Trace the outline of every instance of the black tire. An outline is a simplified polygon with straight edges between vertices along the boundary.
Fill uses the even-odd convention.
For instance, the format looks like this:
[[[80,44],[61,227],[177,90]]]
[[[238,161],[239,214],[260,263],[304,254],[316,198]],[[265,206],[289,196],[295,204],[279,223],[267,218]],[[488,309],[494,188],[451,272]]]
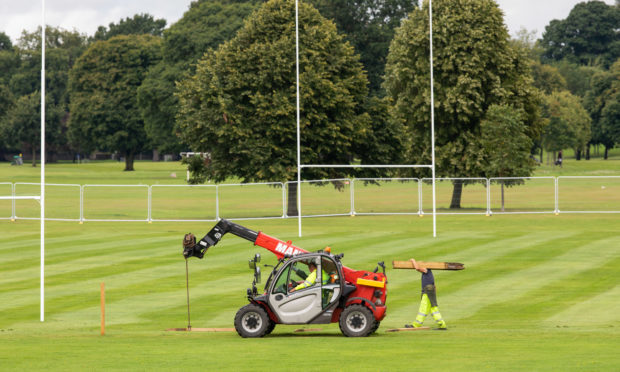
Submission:
[[[274,329],[276,325],[276,323],[272,320],[270,318],[270,322],[265,334],[267,334],[265,335],[271,334]]]
[[[375,325],[372,329],[371,334],[375,333],[379,327],[380,326],[380,322],[379,321],[375,321]]]
[[[250,338],[263,337],[267,332],[271,321],[265,310],[260,306],[252,304],[249,304],[239,309],[236,314],[234,323],[236,331],[241,337]]]
[[[370,335],[378,322],[377,323],[372,312],[366,307],[360,304],[356,304],[347,307],[340,315],[339,323],[341,331],[346,337],[365,337]]]

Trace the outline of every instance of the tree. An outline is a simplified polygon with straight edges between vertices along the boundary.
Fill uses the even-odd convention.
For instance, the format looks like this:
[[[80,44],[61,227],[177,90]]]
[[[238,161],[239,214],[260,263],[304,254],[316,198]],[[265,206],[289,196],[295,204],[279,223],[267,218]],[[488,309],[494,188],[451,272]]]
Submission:
[[[243,25],[243,19],[248,16],[255,7],[256,1],[223,1],[201,0],[192,3],[189,9],[179,21],[163,32],[162,54],[163,58],[158,64],[151,67],[143,83],[138,90],[138,102],[145,125],[146,134],[155,149],[161,152],[174,152],[181,151],[184,146],[176,135],[175,130],[175,120],[178,110],[178,100],[174,93],[176,89],[175,84],[194,72],[193,66],[208,48],[215,48],[221,43],[233,37],[235,32]]]
[[[10,38],[4,33],[0,31],[0,84],[8,84],[12,75],[13,75],[19,66],[20,62],[19,56],[16,51],[11,42]]]
[[[574,148],[577,160],[580,160],[580,155],[591,138],[591,120],[587,112],[583,107],[579,98],[566,91],[556,92],[546,96],[546,100],[543,111],[543,116],[548,122],[544,129],[543,138],[543,145],[546,150],[554,152],[569,148]]]
[[[161,38],[148,35],[127,36],[121,35],[108,40],[93,43],[77,61],[70,74],[71,115],[69,125],[69,135],[73,144],[84,151],[101,150],[114,150],[120,152],[125,158],[125,171],[134,171],[133,162],[135,154],[143,150],[147,142],[143,122],[138,109],[136,93],[146,74],[148,68],[160,60]]]
[[[482,151],[485,155],[483,166],[487,178],[496,177],[500,178],[509,177],[527,177],[531,175],[535,167],[535,163],[531,158],[530,153],[533,143],[532,139],[526,134],[527,129],[518,110],[506,105],[491,105],[481,123],[481,141]],[[504,211],[504,186],[509,187],[524,183],[523,180],[501,180],[501,210]]]
[[[370,116],[370,123],[364,130],[364,135],[353,139],[353,152],[362,164],[402,164],[404,161],[404,155],[406,152],[405,129],[402,123],[391,119],[389,111],[391,100],[387,97],[380,98],[375,96],[371,96],[366,100],[364,111]],[[353,173],[357,177],[389,177],[397,174],[394,169],[364,168]]]
[[[605,4],[603,1],[591,1],[580,3],[574,6],[566,20],[552,20],[543,33],[542,44],[545,50],[543,57],[548,61],[558,61],[565,59],[583,65],[589,65],[600,64],[607,67],[620,56],[620,35],[617,31],[620,20],[620,8]]]
[[[597,66],[583,66],[572,63],[566,60],[563,60],[558,62],[553,63],[553,65],[563,77],[566,83],[566,89],[570,91],[572,94],[583,98],[590,89],[592,77],[597,73],[604,70]]]
[[[617,116],[618,100],[620,97],[620,59],[610,67],[609,71],[601,71],[593,76],[591,82],[591,90],[585,95],[584,104],[592,119],[592,144],[601,144],[605,146],[604,160],[608,158],[608,152],[615,144],[620,143],[620,139],[614,134],[620,132],[620,121],[616,120]]]
[[[385,94],[381,86],[390,43],[394,36],[395,30],[411,11],[418,6],[418,0],[310,0],[309,2],[316,7],[323,16],[334,21],[338,29],[360,54],[362,62],[368,74],[370,94],[382,96]]]
[[[535,61],[539,61],[541,56],[544,51],[536,37],[537,30],[528,31],[525,27],[521,27],[516,33],[514,38],[510,41],[513,47],[521,48],[531,60]]]
[[[67,151],[67,140],[63,133],[66,129],[66,122],[68,114],[68,72],[77,58],[86,47],[86,37],[77,32],[47,26],[46,32],[46,128],[51,134],[46,136],[46,150],[49,154],[48,161],[59,151]],[[23,32],[14,48],[18,63],[12,68],[8,82],[12,95],[19,104],[18,109],[22,110],[33,105],[31,101],[33,93],[40,92],[41,64],[41,27],[35,32]],[[41,120],[38,107],[38,111],[32,110],[30,112],[22,111],[12,116],[12,122],[3,128],[7,130],[12,127],[21,129],[15,133],[26,133],[32,122]],[[11,136],[4,133],[4,137],[11,138],[9,145],[14,149],[19,149],[21,145],[18,138],[31,149],[31,134],[18,137]],[[8,58],[9,62],[14,59]]]
[[[511,106],[518,111],[526,128],[525,133],[530,139],[539,136],[541,123],[538,119],[539,95],[533,84],[529,69],[529,62],[521,49],[510,45],[507,30],[503,23],[502,14],[496,3],[490,0],[438,0],[433,3],[434,19],[434,45],[436,173],[438,177],[481,177],[486,173],[483,166],[484,154],[480,150],[480,124],[490,106],[494,104]],[[394,104],[392,111],[394,119],[406,125],[409,139],[406,157],[411,164],[431,164],[429,34],[428,3],[424,3],[423,8],[414,10],[398,30],[390,48],[386,70],[386,89]],[[460,208],[461,182],[455,182],[451,208]]]
[[[10,108],[13,104],[14,98],[9,86],[10,79],[20,65],[20,61],[19,56],[16,52],[9,37],[4,33],[0,31],[0,160],[4,160],[5,156],[5,151],[14,146],[12,143],[13,141],[8,134],[3,131],[4,123],[7,119],[7,115]]]
[[[535,87],[537,88],[546,94],[550,94],[555,91],[559,91],[566,90],[567,85],[566,81],[558,69],[550,65],[540,63],[535,61],[532,65],[532,74]]]
[[[92,39],[94,41],[106,40],[119,35],[138,35],[147,34],[155,36],[161,36],[166,24],[166,19],[159,19],[155,20],[153,16],[145,13],[141,14],[135,14],[132,19],[128,17],[120,20],[118,24],[110,23],[107,29],[105,26],[99,26]]]
[[[211,152],[211,163],[208,169],[208,178],[219,182],[231,176],[240,177],[243,182],[260,181],[292,181],[296,172],[295,15],[295,2],[283,0],[270,0],[250,16],[243,27],[233,39],[221,45],[217,51],[207,53],[198,63],[195,74],[179,85],[179,126],[182,139],[196,151]],[[363,112],[367,80],[360,63],[351,46],[338,34],[334,25],[325,19],[311,5],[299,3],[299,14],[301,109],[301,164],[349,164],[356,154],[354,142],[364,138],[369,116]],[[304,178],[335,178],[347,174],[335,168],[309,168],[304,171]],[[295,203],[289,206],[289,215],[297,215]],[[290,195],[296,195],[296,186],[292,187]]]
[[[12,141],[26,144],[31,151],[32,155],[32,166],[36,168],[36,153],[40,148],[41,118],[40,114],[41,110],[41,94],[38,90],[33,93],[19,97],[14,104],[9,110],[5,119],[1,124],[0,131]],[[63,113],[63,108],[53,104],[51,96],[46,98],[46,142],[57,143],[61,133],[61,128],[58,124]]]

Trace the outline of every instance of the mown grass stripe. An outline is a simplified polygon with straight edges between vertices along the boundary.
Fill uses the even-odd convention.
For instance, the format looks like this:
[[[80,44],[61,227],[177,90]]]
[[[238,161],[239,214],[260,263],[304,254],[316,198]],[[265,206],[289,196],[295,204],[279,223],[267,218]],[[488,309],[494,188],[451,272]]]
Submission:
[[[135,252],[101,253],[106,259],[96,256],[77,261],[73,260],[63,264],[50,265],[46,268],[47,298],[52,299],[59,296],[74,295],[79,295],[88,291],[92,288],[97,287],[100,281],[110,282],[109,285],[119,288],[138,283],[144,283],[153,278],[160,278],[164,280],[175,276],[184,275],[184,265],[180,250],[173,258],[169,249],[165,247],[150,247],[149,255],[137,261]],[[248,264],[244,264],[247,254],[242,250],[232,249],[232,253],[221,252],[209,255],[203,260],[191,259],[190,267],[193,275],[200,276],[207,272],[217,271],[225,267],[228,272],[240,271],[246,273]],[[10,283],[22,282],[28,272],[33,277],[31,289],[11,290],[0,292],[0,310],[31,304],[38,302],[38,270],[30,269],[18,273],[18,277],[3,280],[3,288],[10,288]],[[132,270],[129,264],[135,261],[146,268],[136,268]],[[61,277],[63,284],[55,285],[54,281]],[[121,274],[108,274],[118,272],[119,266],[124,268]],[[85,278],[81,273],[90,275]],[[86,284],[86,287],[74,283]],[[91,279],[94,275],[98,279]]]
[[[103,243],[91,244],[85,247],[81,245],[77,246],[72,246],[61,249],[64,253],[61,258],[57,258],[57,253],[53,247],[46,252],[46,273],[61,272],[66,272],[66,267],[75,267],[76,270],[83,269],[94,269],[98,267],[108,265],[112,257],[130,260],[134,258],[138,255],[145,254],[139,248],[141,244],[152,243],[148,245],[150,249],[148,253],[148,257],[155,257],[159,255],[167,255],[172,254],[172,250],[154,250],[154,243],[161,244],[161,238],[153,237],[148,238],[125,240],[121,243],[117,241],[108,241]],[[0,285],[5,285],[25,278],[39,275],[39,264],[33,266],[21,268],[15,267],[21,265],[15,265],[8,270],[3,270],[4,279],[0,279]],[[165,246],[168,248],[172,245],[171,243]],[[105,259],[101,259],[100,256],[105,256]],[[65,259],[70,256],[72,259]]]
[[[553,235],[537,233],[532,233],[501,240],[497,239],[491,243],[478,245],[467,249],[460,253],[454,253],[458,256],[462,257],[466,267],[465,271],[453,272],[435,271],[434,274],[437,282],[440,304],[444,302],[444,298],[452,293],[468,286],[477,284],[482,280],[492,280],[503,277],[511,272],[521,270],[516,266],[506,266],[505,262],[512,261],[506,257],[522,255],[529,251],[539,251],[541,246],[552,245],[557,238]],[[397,294],[396,299],[390,301],[390,310],[391,318],[398,318],[402,321],[411,319],[417,312],[420,293],[420,274],[414,271],[402,270],[395,270],[390,273],[390,291]],[[434,257],[431,251],[429,260],[442,260],[446,257]],[[489,254],[480,254],[485,251]],[[496,269],[504,267],[500,270]]]
[[[564,325],[568,326],[583,325],[597,325],[612,326],[620,324],[620,313],[619,309],[620,299],[620,285],[616,285],[610,289],[595,296],[591,296],[586,292],[580,301],[569,307],[565,310],[557,313],[545,319],[545,322],[551,323],[555,325]]]
[[[524,295],[540,286],[538,278],[543,278],[546,283],[564,280],[565,278],[578,271],[582,272],[598,266],[615,257],[620,238],[613,237],[595,241],[572,249],[550,261],[525,269],[510,273],[501,277],[495,277],[490,280],[483,280],[478,283],[470,285],[442,297],[442,306],[450,310],[450,318],[457,319],[472,317],[483,307],[493,303],[505,302]],[[597,252],[597,256],[592,256],[592,252]]]
[[[586,271],[576,272],[560,281],[549,283],[540,283],[540,286],[512,301],[492,304],[480,310],[477,314],[478,318],[498,321],[504,318],[506,313],[510,313],[512,321],[534,324],[549,318],[557,319],[553,314],[564,313],[568,308],[585,303],[590,304],[590,300],[611,290],[617,285],[617,281],[611,276],[601,276],[600,272],[613,272],[620,264],[620,256],[610,260],[601,265],[593,267]],[[620,315],[611,302],[598,306],[594,305],[590,311],[584,312],[579,320],[571,323],[570,327],[601,323],[596,319],[612,322]],[[570,326],[566,323],[557,323],[553,326]],[[609,297],[613,301],[613,296]]]

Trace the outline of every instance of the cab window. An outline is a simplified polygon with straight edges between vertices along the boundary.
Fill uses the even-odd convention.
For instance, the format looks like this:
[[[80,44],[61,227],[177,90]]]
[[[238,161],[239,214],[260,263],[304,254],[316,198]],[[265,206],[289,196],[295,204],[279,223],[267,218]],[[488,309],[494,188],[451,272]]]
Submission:
[[[290,269],[291,265],[288,265],[281,273],[281,274],[278,278],[274,286],[274,287],[273,293],[279,293],[286,294],[287,290],[287,282],[289,274]]]
[[[340,279],[337,266],[335,262],[331,259],[326,257],[322,257],[321,261],[322,281],[322,307],[326,308],[336,300],[335,289],[340,287]]]
[[[323,284],[340,284],[340,279],[338,274],[338,270],[335,262],[327,257],[323,257],[321,261],[322,261],[321,266],[322,266],[323,276],[324,276],[322,280]]]

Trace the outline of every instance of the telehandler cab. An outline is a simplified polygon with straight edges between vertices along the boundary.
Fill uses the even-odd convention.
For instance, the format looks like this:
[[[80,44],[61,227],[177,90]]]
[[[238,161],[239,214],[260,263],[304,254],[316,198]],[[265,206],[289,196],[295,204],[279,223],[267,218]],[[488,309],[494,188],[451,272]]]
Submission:
[[[259,253],[250,262],[250,266],[254,271],[254,279],[251,289],[247,289],[247,296],[250,303],[242,307],[235,316],[235,329],[241,337],[261,337],[272,332],[276,324],[325,324],[338,322],[342,333],[349,337],[362,337],[370,335],[377,330],[386,313],[387,282],[384,263],[380,261],[374,271],[354,270],[342,265],[341,260],[344,254],[334,255],[327,249],[312,253],[292,245],[290,241],[285,242],[262,233],[251,230],[222,218],[197,244],[194,234],[186,234],[183,242],[185,258],[196,257],[201,259],[209,248],[217,244],[227,232],[245,239],[274,253],[278,260],[265,284],[264,292],[259,294],[256,285],[260,280]],[[309,269],[314,266],[314,275]],[[383,269],[380,274],[379,267]]]

